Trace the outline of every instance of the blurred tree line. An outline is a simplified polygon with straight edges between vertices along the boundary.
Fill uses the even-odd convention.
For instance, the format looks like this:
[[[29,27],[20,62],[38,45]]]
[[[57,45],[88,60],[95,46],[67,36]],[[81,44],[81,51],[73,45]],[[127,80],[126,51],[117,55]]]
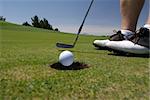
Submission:
[[[2,16],[0,16],[0,21],[7,21],[5,20],[7,19]]]
[[[22,24],[22,25],[27,26],[32,26],[37,28],[41,28],[51,30],[59,31],[59,29],[57,28],[53,29],[52,25],[50,24],[49,23],[47,19],[45,18],[44,18],[41,20],[39,19],[37,15],[35,15],[35,16],[31,18],[32,23],[31,21],[32,25],[30,25],[27,21]]]

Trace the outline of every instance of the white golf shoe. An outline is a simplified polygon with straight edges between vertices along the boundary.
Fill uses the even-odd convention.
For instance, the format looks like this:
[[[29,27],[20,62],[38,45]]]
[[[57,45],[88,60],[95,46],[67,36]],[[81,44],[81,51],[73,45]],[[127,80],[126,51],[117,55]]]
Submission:
[[[143,55],[148,54],[149,54],[150,50],[150,49],[144,46],[139,45],[132,42],[128,40],[123,40],[125,41],[111,41],[107,43],[106,44],[107,47],[115,51],[127,53],[136,54],[145,54]]]
[[[111,38],[104,40],[95,40],[93,43],[94,46],[99,48],[100,49],[109,49],[106,47],[106,43],[110,42],[111,41],[120,41],[125,40],[124,36],[125,37],[121,32],[122,31],[117,31],[119,32],[115,32],[117,33],[113,35],[109,37]]]
[[[120,53],[139,54],[145,55],[149,55],[150,51],[149,47],[150,47],[149,43],[150,37],[149,38],[150,30],[146,28],[140,28],[140,29],[130,40],[116,41],[110,41],[105,44],[106,47],[110,49],[108,50],[111,50],[117,53],[117,52]]]
[[[94,46],[99,48],[102,49],[106,49],[106,43],[107,43],[111,40],[105,39],[107,40],[95,40],[93,43]]]

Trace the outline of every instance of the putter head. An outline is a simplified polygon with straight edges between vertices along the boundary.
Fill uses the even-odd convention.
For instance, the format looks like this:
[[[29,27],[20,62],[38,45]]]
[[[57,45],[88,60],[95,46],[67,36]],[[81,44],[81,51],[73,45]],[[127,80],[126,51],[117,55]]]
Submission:
[[[56,46],[59,48],[73,48],[75,46],[73,45],[60,43],[56,43]]]

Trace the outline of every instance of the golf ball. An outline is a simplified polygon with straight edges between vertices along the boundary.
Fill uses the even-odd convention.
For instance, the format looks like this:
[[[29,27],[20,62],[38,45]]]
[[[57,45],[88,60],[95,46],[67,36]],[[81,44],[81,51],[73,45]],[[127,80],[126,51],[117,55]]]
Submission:
[[[72,52],[65,50],[67,51],[62,51],[64,52],[60,53],[59,57],[59,61],[62,65],[66,66],[70,66],[73,62],[74,59],[73,54]]]

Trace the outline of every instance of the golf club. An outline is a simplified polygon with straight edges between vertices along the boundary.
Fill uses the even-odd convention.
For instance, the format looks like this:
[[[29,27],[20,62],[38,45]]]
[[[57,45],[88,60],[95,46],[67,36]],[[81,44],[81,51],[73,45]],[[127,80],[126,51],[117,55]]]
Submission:
[[[88,9],[82,23],[80,27],[79,28],[76,39],[75,40],[73,44],[72,45],[68,44],[60,43],[56,43],[56,46],[60,48],[74,48],[75,45],[79,37],[79,35],[82,29],[87,16],[89,12],[94,1],[95,0],[92,0]]]

